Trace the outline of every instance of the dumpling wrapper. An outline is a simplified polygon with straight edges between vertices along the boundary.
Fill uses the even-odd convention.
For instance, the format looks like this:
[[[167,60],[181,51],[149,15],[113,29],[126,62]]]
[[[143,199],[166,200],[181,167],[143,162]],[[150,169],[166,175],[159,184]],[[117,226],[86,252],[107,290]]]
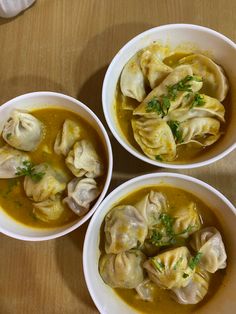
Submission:
[[[159,115],[155,112],[147,112],[148,103],[154,99],[160,100],[162,96],[168,94],[168,86],[172,86],[176,84],[188,76],[193,76],[192,68],[188,65],[184,65],[176,67],[164,80],[163,80],[161,84],[156,87],[152,90],[138,107],[134,110],[133,115],[142,115],[148,117],[156,117]],[[170,112],[180,106],[182,103],[187,101],[186,96],[190,93],[187,91],[179,91],[175,100],[170,100],[170,104],[169,112]],[[202,82],[193,79],[188,82],[193,92],[196,92],[200,90],[202,86]]]
[[[225,122],[224,116],[225,114],[225,109],[223,105],[215,98],[213,98],[203,94],[199,94],[202,99],[204,102],[204,104],[200,106],[195,106],[191,108],[191,102],[190,102],[188,107],[180,107],[172,111],[168,114],[168,119],[176,121],[182,122],[186,120],[194,118],[209,117],[213,117],[218,119],[222,122]]]
[[[145,155],[154,160],[157,160],[157,157],[161,158],[165,161],[173,161],[176,157],[176,144],[171,130],[167,123],[158,118],[135,117],[131,121],[135,140],[138,143]]]
[[[102,162],[95,149],[91,142],[87,140],[83,139],[75,143],[73,147],[70,151],[65,161],[67,166],[76,177],[80,177],[85,176],[91,178],[95,178],[100,176],[103,174],[104,170]]]
[[[203,86],[201,92],[219,100],[220,102],[224,100],[227,94],[229,87],[227,79],[224,73],[222,68],[209,58],[203,55],[199,54],[193,54],[183,58],[178,62],[181,64],[186,64],[191,66],[194,74],[202,77],[203,81]]]
[[[154,225],[158,222],[160,214],[166,210],[168,206],[168,203],[166,198],[164,194],[163,193],[151,190],[150,192],[145,195],[142,199],[135,204],[135,206],[140,212],[145,219],[149,227],[150,227]]]
[[[40,221],[48,222],[53,221],[59,219],[62,214],[64,210],[64,208],[61,201],[59,196],[56,196],[55,198],[43,200],[43,201],[35,203],[33,203],[33,213],[37,219],[42,220]]]
[[[211,145],[217,141],[220,137],[221,136],[220,127],[220,122],[217,120],[213,118],[208,118],[202,117],[204,118],[196,118],[190,119],[181,123],[180,122],[179,129],[180,130],[182,137],[182,142],[177,145],[181,145],[186,144],[192,142],[202,146],[207,146]]]
[[[113,253],[115,254],[135,248],[143,244],[148,232],[148,227],[144,217],[141,214],[134,206],[128,205],[122,205],[115,207],[106,215],[105,222],[105,227],[104,229],[106,237],[105,242],[105,249],[106,253]]]
[[[42,123],[36,118],[31,114],[14,110],[10,117],[4,125],[3,129],[2,134],[3,139],[11,146],[17,149],[25,151],[32,151],[36,149],[39,145],[44,135],[44,128]]]
[[[193,234],[190,243],[191,247],[197,252],[202,253],[201,260],[200,258],[199,266],[203,268],[207,271],[211,273],[215,273],[218,269],[222,269],[226,268],[226,261],[227,257],[224,244],[220,232],[214,227],[209,227],[200,230]]]
[[[57,135],[54,145],[54,149],[55,153],[59,155],[61,154],[65,156],[67,155],[72,147],[75,143],[80,137],[81,129],[80,131],[80,126],[75,122],[71,120],[67,119],[66,119],[64,123],[62,128]]]
[[[166,289],[170,289],[184,287],[188,285],[193,275],[194,271],[189,266],[189,262],[191,258],[191,255],[187,247],[180,247],[173,249],[169,250],[149,259],[144,263],[144,267],[147,271],[150,279],[154,282],[161,288]]]
[[[196,304],[200,302],[206,295],[208,291],[210,278],[210,274],[206,271],[204,269],[198,268],[197,269],[191,279],[191,280],[188,285],[184,287],[176,288],[172,289],[173,293],[172,295],[171,295],[174,300],[181,304]]]
[[[24,167],[24,162],[31,160],[27,154],[27,153],[19,151],[11,147],[11,146],[6,145],[0,148],[0,179],[13,178],[20,176],[16,174],[18,172],[18,168],[20,168]]]
[[[90,208],[90,204],[97,198],[100,193],[100,190],[96,182],[93,178],[87,178],[79,179],[81,178],[76,178],[74,179],[68,183],[67,187],[68,195],[67,197],[63,199],[63,203],[67,204],[71,210],[79,216],[83,216],[89,209]]]
[[[40,202],[48,199],[49,198],[53,198],[57,194],[62,192],[66,187],[66,179],[60,172],[55,170],[49,164],[43,163],[34,167],[34,173],[43,173],[43,177],[39,180],[35,180],[28,176],[25,177],[24,182],[24,189],[27,196],[31,199],[36,202]]]
[[[104,282],[113,288],[119,288],[132,289],[137,287],[144,280],[145,274],[143,267],[142,268],[143,264],[146,259],[145,255],[139,250],[132,250],[114,254],[107,254],[102,256],[99,261],[99,272]]]
[[[161,61],[168,55],[169,51],[170,50],[166,47],[161,46],[157,44],[154,44],[143,50],[145,51],[140,55],[140,64],[142,71],[144,75],[148,79],[150,86],[152,89],[159,85],[168,74],[173,71],[173,69]]]
[[[127,63],[124,67],[122,71],[120,81],[120,85],[121,91],[124,96],[127,96],[135,99],[140,102],[144,99],[146,95],[145,86],[145,78],[140,66],[139,54],[135,54]]]

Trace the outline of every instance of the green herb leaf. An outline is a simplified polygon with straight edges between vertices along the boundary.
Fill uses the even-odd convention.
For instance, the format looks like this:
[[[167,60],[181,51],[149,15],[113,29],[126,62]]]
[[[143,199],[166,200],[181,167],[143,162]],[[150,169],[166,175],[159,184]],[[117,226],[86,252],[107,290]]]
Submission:
[[[151,262],[155,269],[162,273],[163,269],[164,271],[165,265],[161,262],[156,261],[154,258],[153,258],[151,258]]]
[[[44,172],[40,172],[36,173],[34,167],[34,165],[29,161],[23,161],[23,167],[17,167],[17,173],[16,171],[15,175],[20,176],[29,176],[32,180],[36,182],[40,181],[45,174]]]
[[[162,223],[166,229],[166,232],[168,236],[172,236],[174,235],[173,226],[174,218],[173,218],[169,215],[166,213],[161,213],[160,215],[160,219]]]
[[[12,135],[11,133],[7,133],[6,137],[7,139],[8,141]]]
[[[167,97],[171,99],[169,100],[175,100],[177,96],[178,91],[182,91],[193,92],[189,83],[195,77],[188,75],[186,77],[177,83],[171,86],[167,86],[168,93]]]
[[[182,133],[180,129],[179,130],[180,123],[179,121],[171,120],[167,122],[173,134],[174,138],[176,142],[181,143],[183,141],[182,137]]]
[[[162,112],[162,108],[161,104],[159,100],[156,100],[158,99],[154,97],[151,101],[149,101],[146,108],[146,112],[155,112],[159,114],[160,114],[164,113]]]
[[[185,273],[183,273],[182,277],[185,278],[189,277],[189,274]]]
[[[189,264],[188,264],[191,269],[194,270],[194,269],[198,264],[199,263],[203,253],[199,252],[189,261]]]
[[[156,155],[155,158],[157,161],[163,161],[163,157],[162,159],[161,155]]]
[[[205,104],[204,97],[198,93],[196,93],[194,97],[194,99],[190,107],[191,110],[193,107],[199,107],[204,105]]]
[[[179,267],[183,260],[183,257],[180,257],[175,264],[173,268],[175,270],[177,270],[178,266]]]
[[[170,101],[168,97],[169,96],[162,96],[162,106],[163,116],[167,115],[170,107],[171,105]]]

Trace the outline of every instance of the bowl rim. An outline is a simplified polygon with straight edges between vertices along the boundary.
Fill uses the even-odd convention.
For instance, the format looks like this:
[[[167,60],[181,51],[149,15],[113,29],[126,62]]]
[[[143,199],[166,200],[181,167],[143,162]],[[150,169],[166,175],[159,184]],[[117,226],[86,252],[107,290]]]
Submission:
[[[91,297],[97,308],[100,312],[102,314],[103,312],[102,302],[96,297],[96,292],[88,270],[86,266],[87,264],[86,260],[89,258],[89,247],[91,243],[90,236],[93,232],[93,228],[96,223],[97,219],[104,210],[104,204],[111,200],[114,204],[116,200],[116,194],[127,187],[135,183],[140,182],[147,179],[156,178],[166,177],[175,178],[182,180],[189,181],[201,186],[214,194],[224,202],[227,206],[234,214],[236,217],[236,207],[218,190],[209,184],[203,181],[192,176],[186,175],[181,173],[163,172],[157,172],[155,173],[150,173],[143,175],[135,177],[123,183],[117,187],[109,194],[105,197],[98,207],[97,210],[90,220],[86,233],[84,241],[83,250],[83,270],[86,283],[88,289]],[[127,303],[126,305],[130,307]]]
[[[120,57],[126,50],[128,48],[140,40],[147,35],[154,33],[158,30],[185,29],[189,29],[202,31],[210,34],[221,39],[231,46],[236,50],[236,44],[230,39],[224,35],[212,29],[207,27],[194,24],[176,23],[174,24],[167,24],[154,27],[143,32],[137,35],[127,42],[116,54],[113,58],[106,72],[103,83],[102,88],[102,103],[104,115],[108,126],[110,129],[113,135],[119,143],[124,148],[131,154],[135,157],[145,162],[153,165],[159,167],[163,167],[169,169],[191,169],[201,167],[215,162],[221,159],[236,149],[236,141],[229,147],[227,148],[219,154],[206,160],[200,162],[196,162],[184,164],[174,164],[157,161],[151,159],[144,155],[144,154],[137,151],[126,143],[126,142],[122,137],[116,130],[112,122],[109,118],[108,109],[111,105],[106,103],[106,96],[107,86],[109,81],[112,76],[113,68]]]
[[[57,97],[71,102],[78,106],[88,113],[93,119],[97,124],[103,135],[105,141],[104,145],[107,151],[107,163],[108,161],[106,180],[103,189],[96,202],[92,209],[78,221],[67,229],[65,224],[65,230],[57,232],[55,228],[55,234],[44,236],[26,236],[20,235],[4,229],[0,226],[0,232],[6,235],[19,240],[32,241],[41,241],[54,239],[65,235],[71,232],[79,227],[87,221],[93,214],[97,209],[99,205],[104,198],[108,190],[111,180],[112,176],[113,164],[113,157],[112,148],[109,137],[105,128],[100,120],[94,112],[82,102],[73,97],[66,95],[62,93],[47,91],[37,91],[20,95],[9,100],[0,106],[0,114],[3,109],[12,106],[12,102],[18,101],[22,99],[26,99],[30,98],[34,99],[34,97],[42,97],[46,96],[51,97]],[[19,223],[23,226],[25,225],[10,217],[15,223]],[[41,230],[53,230],[54,228],[44,228]],[[35,228],[28,226],[25,227],[29,228],[36,229]],[[58,105],[59,108],[63,106]]]

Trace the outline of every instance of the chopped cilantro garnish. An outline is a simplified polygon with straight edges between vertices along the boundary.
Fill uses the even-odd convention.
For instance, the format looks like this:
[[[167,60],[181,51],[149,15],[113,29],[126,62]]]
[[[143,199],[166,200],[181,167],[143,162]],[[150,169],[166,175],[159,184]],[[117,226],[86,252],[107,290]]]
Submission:
[[[177,261],[174,266],[173,269],[176,270],[177,270],[177,267],[178,269],[183,260],[183,259],[182,255]]]
[[[6,137],[7,139],[8,141],[12,135],[11,133],[7,133]]]
[[[189,261],[189,264],[188,264],[191,269],[194,270],[194,269],[198,264],[199,263],[203,253],[199,252]]]
[[[149,101],[146,108],[146,112],[157,112],[158,114],[162,114],[162,109],[161,104],[159,100],[156,100],[158,99],[154,97],[151,101]]]
[[[183,273],[182,277],[185,278],[189,277],[189,274],[185,273]]]
[[[179,130],[180,123],[179,121],[171,120],[167,122],[173,134],[175,141],[178,141],[176,142],[181,143],[183,141],[182,137],[182,133],[180,129]]]
[[[160,155],[156,155],[155,158],[157,161],[163,161],[163,159]]]
[[[151,262],[154,267],[154,268],[160,272],[162,272],[165,267],[165,265],[161,262],[159,262],[153,258],[151,258]]]
[[[45,174],[44,172],[35,172],[35,169],[33,164],[29,161],[25,161],[27,160],[23,161],[23,167],[17,167],[17,173],[16,171],[15,175],[20,176],[29,176],[32,180],[36,182],[40,181]]]
[[[204,105],[205,103],[204,97],[198,93],[196,93],[194,97],[193,101],[190,107],[191,110],[193,107],[199,107]]]

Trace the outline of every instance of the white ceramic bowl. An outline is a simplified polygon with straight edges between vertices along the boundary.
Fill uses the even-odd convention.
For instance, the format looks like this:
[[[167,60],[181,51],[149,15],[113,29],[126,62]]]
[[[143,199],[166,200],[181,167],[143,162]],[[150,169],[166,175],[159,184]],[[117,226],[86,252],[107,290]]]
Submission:
[[[88,227],[85,239],[83,253],[83,265],[86,282],[91,296],[101,314],[128,314],[137,313],[134,309],[129,306],[114,293],[113,289],[104,283],[98,272],[98,265],[100,253],[99,249],[100,233],[100,229],[106,215],[113,206],[121,199],[131,192],[146,186],[155,185],[170,185],[187,191],[198,197],[212,209],[223,227],[224,235],[223,233],[228,258],[227,265],[226,274],[222,284],[212,298],[198,310],[198,314],[208,313],[227,314],[236,313],[236,300],[235,296],[236,286],[236,244],[235,240],[236,211],[235,207],[218,191],[209,185],[199,180],[192,177],[180,174],[168,173],[155,173],[137,177],[128,181],[121,185],[109,194],[100,205],[92,218]]]
[[[169,168],[182,169],[199,167],[209,164],[222,158],[236,148],[236,134],[235,130],[236,120],[236,107],[232,105],[236,102],[236,64],[234,61],[236,57],[236,44],[223,35],[213,30],[201,26],[186,24],[172,24],[155,27],[140,34],[128,42],[117,54],[112,61],[106,73],[103,85],[102,96],[104,114],[108,125],[111,131],[121,145],[131,154],[145,162],[158,166]],[[173,49],[178,46],[183,44],[187,46],[193,47],[197,50],[210,52],[214,60],[224,68],[230,82],[231,104],[230,108],[225,108],[229,113],[227,132],[223,138],[207,152],[198,157],[194,162],[179,163],[165,163],[152,160],[141,153],[130,144],[124,136],[119,126],[116,116],[114,102],[117,83],[124,66],[131,57],[139,50],[150,45],[153,41],[157,41],[163,44],[168,44]]]
[[[0,209],[0,232],[12,237],[23,240],[35,241],[48,240],[67,234],[80,226],[91,217],[104,197],[108,189],[111,179],[113,162],[111,145],[105,129],[100,121],[94,113],[89,108],[79,101],[71,97],[59,93],[49,92],[34,92],[17,97],[0,106],[0,134],[1,134],[4,123],[9,117],[13,109],[28,110],[39,108],[54,107],[67,109],[77,114],[94,127],[101,139],[103,143],[107,157],[108,165],[106,178],[103,190],[96,202],[87,214],[80,219],[61,227],[51,228],[34,228],[26,226],[18,222],[6,214],[4,210]]]

